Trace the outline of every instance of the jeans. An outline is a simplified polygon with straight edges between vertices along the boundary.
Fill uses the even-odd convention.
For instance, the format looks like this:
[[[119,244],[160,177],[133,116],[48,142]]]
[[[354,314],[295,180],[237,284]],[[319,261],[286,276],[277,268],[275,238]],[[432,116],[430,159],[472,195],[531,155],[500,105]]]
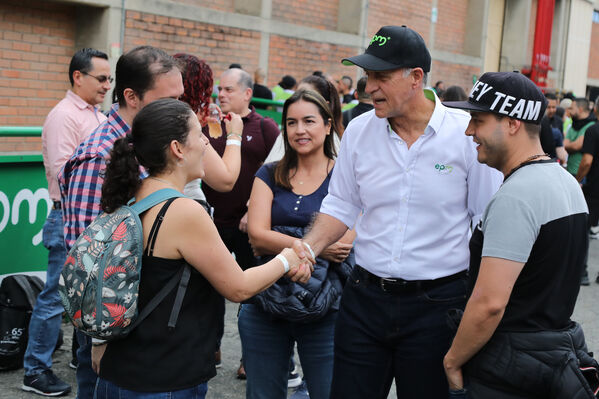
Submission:
[[[337,317],[337,311],[332,311],[322,318],[314,322],[306,323],[299,323],[278,319],[274,319],[255,305],[244,304],[239,315],[238,324],[240,336],[242,343],[243,357],[247,378],[246,399],[286,399],[290,357],[292,353],[294,341],[297,342],[299,356],[311,399],[329,399],[333,367],[333,344],[335,321]]]
[[[449,390],[442,362],[454,336],[447,323],[447,311],[452,308],[464,308],[466,301],[466,279],[460,279],[427,289],[420,288],[398,293],[385,292],[379,285],[368,281],[362,271],[355,267],[344,288],[335,331],[335,359],[331,395],[331,399],[372,398],[386,398],[394,377],[398,398],[408,398],[447,399]]]
[[[77,353],[78,366],[76,372],[76,377],[78,388],[77,395],[77,399],[91,399],[94,395],[94,391],[98,377],[92,368],[91,357],[92,339],[88,336],[76,329],[76,335],[79,346]]]
[[[49,251],[45,285],[38,297],[31,316],[27,349],[24,356],[24,363],[25,375],[30,376],[39,374],[52,367],[52,355],[56,346],[61,326],[61,316],[64,309],[58,291],[58,284],[61,271],[66,258],[66,251],[64,243],[64,227],[61,210],[51,210],[45,222],[42,232],[42,243]]]
[[[207,383],[203,383],[191,388],[184,389],[175,391],[155,393],[153,392],[140,392],[132,391],[121,388],[110,382],[101,378],[98,378],[93,398],[96,399],[203,399],[206,397],[207,389]]]

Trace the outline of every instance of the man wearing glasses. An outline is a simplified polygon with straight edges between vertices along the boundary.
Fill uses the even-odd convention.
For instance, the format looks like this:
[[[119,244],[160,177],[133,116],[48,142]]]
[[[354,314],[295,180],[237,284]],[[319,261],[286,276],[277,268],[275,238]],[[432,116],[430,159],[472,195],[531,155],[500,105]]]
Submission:
[[[64,98],[49,113],[43,126],[42,135],[42,150],[49,194],[53,202],[53,206],[43,227],[43,245],[49,249],[46,283],[36,302],[30,322],[28,344],[24,359],[25,374],[22,389],[46,396],[56,396],[70,391],[71,387],[52,373],[52,355],[57,343],[61,326],[61,315],[64,310],[58,292],[58,281],[66,256],[63,232],[64,228],[57,174],[79,144],[87,136],[107,118],[98,110],[98,104],[102,103],[107,92],[111,87],[110,65],[106,54],[91,48],[80,49],[72,58],[69,67],[69,76],[71,87]]]

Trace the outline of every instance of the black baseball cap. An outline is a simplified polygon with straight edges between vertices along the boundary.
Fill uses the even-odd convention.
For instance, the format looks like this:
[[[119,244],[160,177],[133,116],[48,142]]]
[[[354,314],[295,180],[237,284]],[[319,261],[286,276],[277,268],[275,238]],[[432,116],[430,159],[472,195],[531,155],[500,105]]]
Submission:
[[[383,26],[374,36],[364,54],[342,59],[343,65],[356,65],[366,70],[381,71],[403,68],[413,68],[418,67],[422,68],[424,72],[429,72],[431,65],[431,56],[422,37],[415,31],[403,25],[401,26]]]
[[[548,102],[541,90],[527,77],[516,71],[514,72],[488,72],[482,75],[473,87],[467,101],[443,102],[446,107],[457,108],[471,111],[490,112],[535,124],[540,124]]]

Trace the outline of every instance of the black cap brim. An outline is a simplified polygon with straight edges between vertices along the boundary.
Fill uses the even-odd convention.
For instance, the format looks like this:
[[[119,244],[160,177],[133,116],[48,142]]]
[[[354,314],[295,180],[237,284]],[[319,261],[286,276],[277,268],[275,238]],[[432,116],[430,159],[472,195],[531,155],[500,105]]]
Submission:
[[[472,103],[468,101],[450,101],[448,102],[442,102],[443,105],[450,108],[454,108],[461,109],[469,111],[486,112],[492,112],[488,106],[481,105]]]
[[[364,54],[357,55],[352,57],[343,59],[342,61],[343,65],[350,66],[355,65],[360,67],[366,70],[379,71],[383,71],[397,69],[402,67],[401,65],[397,65],[383,60],[373,55],[364,53]]]

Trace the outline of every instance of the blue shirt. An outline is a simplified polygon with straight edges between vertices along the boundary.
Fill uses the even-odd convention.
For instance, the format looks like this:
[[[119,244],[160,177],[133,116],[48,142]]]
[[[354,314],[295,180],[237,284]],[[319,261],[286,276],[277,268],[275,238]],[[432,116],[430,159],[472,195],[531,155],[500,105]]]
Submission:
[[[275,184],[274,177],[274,171],[278,162],[275,162],[262,165],[255,175],[267,184],[273,193],[273,200],[271,210],[271,226],[287,226],[306,227],[312,220],[315,213],[319,211],[322,202],[327,193],[332,170],[331,171],[317,190],[308,195],[299,195],[287,189]]]

